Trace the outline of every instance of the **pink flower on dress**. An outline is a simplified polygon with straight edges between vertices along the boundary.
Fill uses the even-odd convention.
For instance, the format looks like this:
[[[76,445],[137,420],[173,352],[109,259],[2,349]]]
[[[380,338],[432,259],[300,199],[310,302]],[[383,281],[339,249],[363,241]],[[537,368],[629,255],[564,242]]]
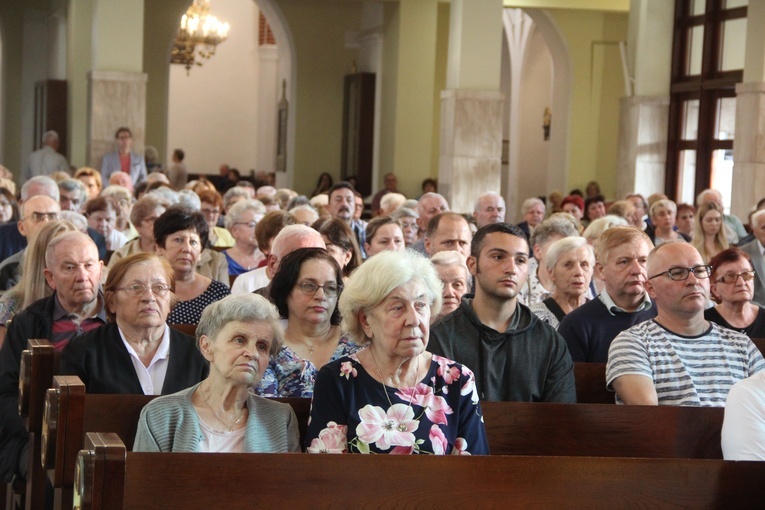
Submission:
[[[358,412],[361,422],[356,429],[358,439],[368,444],[373,442],[381,450],[387,450],[392,446],[412,446],[415,442],[415,437],[413,433],[419,427],[419,422],[414,419],[414,412],[410,406],[402,404],[394,404],[386,412],[380,407],[368,404]]]
[[[442,358],[436,358],[440,368],[437,369],[437,374],[442,377],[446,384],[451,384],[455,381],[459,380],[461,373],[460,369],[453,365],[453,363],[451,367],[448,359]]]
[[[357,370],[353,366],[352,362],[349,361],[341,363],[340,368],[340,376],[349,379],[352,374],[353,377],[357,377]]]
[[[328,426],[319,433],[319,437],[313,439],[310,446],[306,448],[307,453],[332,453],[336,454],[343,453],[347,453],[347,425],[338,425],[336,422],[332,421],[327,424]]]
[[[414,404],[424,407],[427,418],[432,422],[436,424],[447,424],[447,420],[446,415],[454,413],[446,401],[442,396],[435,395],[433,388],[420,382],[415,388],[402,388],[395,394],[400,398],[405,401],[411,400]]]
[[[451,452],[452,455],[471,455],[471,453],[467,451],[468,444],[466,440],[459,436],[456,440]]]
[[[397,446],[392,449],[390,453],[392,455],[409,455],[413,454],[414,450],[414,445],[409,445],[411,446]]]
[[[429,438],[431,442],[434,454],[439,455],[444,455],[448,447],[448,442],[445,436],[439,426],[434,424],[431,428],[429,434]]]

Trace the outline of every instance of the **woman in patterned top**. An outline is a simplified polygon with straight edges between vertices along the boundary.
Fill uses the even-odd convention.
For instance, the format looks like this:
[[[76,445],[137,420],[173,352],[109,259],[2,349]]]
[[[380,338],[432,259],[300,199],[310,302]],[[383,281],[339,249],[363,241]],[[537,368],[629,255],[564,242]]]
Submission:
[[[431,263],[417,253],[384,251],[369,259],[353,274],[340,300],[344,329],[354,340],[367,345],[365,349],[327,364],[317,374],[306,443],[308,453],[342,453],[346,452],[398,454],[428,453],[433,454],[488,454],[489,450],[473,374],[466,366],[427,352],[431,315],[438,313],[442,305],[441,284]]]
[[[158,254],[164,257],[173,267],[175,282],[175,294],[178,301],[167,319],[168,324],[197,324],[206,306],[230,294],[229,289],[222,283],[197,273],[196,268],[202,251],[208,242],[208,226],[202,213],[176,205],[167,209],[154,223],[154,234]]]
[[[338,297],[343,286],[341,270],[335,259],[323,248],[301,248],[285,256],[271,284],[271,297],[283,318],[287,319],[284,345],[272,360],[258,388],[258,393],[265,396],[290,397],[311,397],[317,371],[325,364],[358,351],[361,347],[349,341],[342,333],[340,326],[340,315],[337,307]]]

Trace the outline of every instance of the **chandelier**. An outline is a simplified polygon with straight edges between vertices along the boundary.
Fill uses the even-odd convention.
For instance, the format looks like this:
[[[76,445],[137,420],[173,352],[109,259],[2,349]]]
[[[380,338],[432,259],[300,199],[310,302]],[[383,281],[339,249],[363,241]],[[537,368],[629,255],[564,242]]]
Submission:
[[[176,35],[171,55],[171,63],[181,64],[185,66],[188,75],[192,66],[196,65],[201,66],[203,60],[208,59],[215,54],[216,46],[227,39],[229,30],[229,23],[221,21],[210,13],[210,0],[194,0],[192,4],[181,18],[181,23]]]

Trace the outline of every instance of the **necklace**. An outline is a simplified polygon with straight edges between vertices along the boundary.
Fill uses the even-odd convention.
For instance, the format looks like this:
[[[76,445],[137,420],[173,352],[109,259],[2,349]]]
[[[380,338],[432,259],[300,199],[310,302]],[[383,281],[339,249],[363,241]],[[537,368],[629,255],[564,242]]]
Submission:
[[[377,373],[380,378],[384,391],[384,393],[391,407],[393,406],[389,396],[387,387],[379,365],[374,354],[370,346],[369,352],[373,359]],[[417,380],[419,373],[419,367],[420,357],[418,354],[417,360],[414,384],[412,386],[413,390],[417,384]],[[414,395],[414,391],[411,392],[408,408],[411,409],[413,403]]]
[[[207,397],[203,396],[204,401],[207,406],[211,411],[216,419],[223,424],[228,428],[228,432],[233,432],[235,426],[241,422],[244,412],[246,405],[241,408],[239,412],[239,415],[232,425],[228,425],[218,414],[211,406]],[[226,432],[224,431],[216,431],[217,432]]]

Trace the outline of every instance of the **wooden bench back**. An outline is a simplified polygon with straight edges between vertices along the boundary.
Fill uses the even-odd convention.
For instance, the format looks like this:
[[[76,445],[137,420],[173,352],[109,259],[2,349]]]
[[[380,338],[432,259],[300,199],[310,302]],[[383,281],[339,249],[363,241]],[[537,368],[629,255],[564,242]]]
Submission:
[[[607,390],[605,373],[607,368],[605,363],[574,363],[574,369],[577,400],[578,403],[600,404],[615,404],[615,394]]]
[[[130,451],[134,442],[140,412],[146,404],[156,397],[145,395],[132,395],[86,394],[84,384],[77,376],[55,376],[53,386],[46,395],[46,410],[41,461],[47,473],[54,490],[54,508],[71,508],[74,477],[74,468],[77,454],[84,444],[84,431],[114,432]],[[311,399],[291,398],[275,400],[290,404],[296,413],[302,443],[306,433]]]
[[[759,483],[765,475],[765,463],[713,460],[574,457],[474,456],[434,456],[262,454],[129,453],[116,435],[92,433],[87,436],[86,448],[78,456],[78,468],[83,487],[77,498],[93,510],[129,508],[209,508],[248,509],[254,506],[302,508],[331,507],[410,507],[414,508],[509,507],[583,508],[662,507],[706,508],[719,507],[759,507],[763,499]],[[241,483],[245,476],[254,476],[255,483]]]
[[[669,406],[623,406],[596,404],[525,403],[482,402],[482,410],[491,453],[501,455],[586,456],[721,459],[720,433],[723,419],[724,408],[700,408]]]

